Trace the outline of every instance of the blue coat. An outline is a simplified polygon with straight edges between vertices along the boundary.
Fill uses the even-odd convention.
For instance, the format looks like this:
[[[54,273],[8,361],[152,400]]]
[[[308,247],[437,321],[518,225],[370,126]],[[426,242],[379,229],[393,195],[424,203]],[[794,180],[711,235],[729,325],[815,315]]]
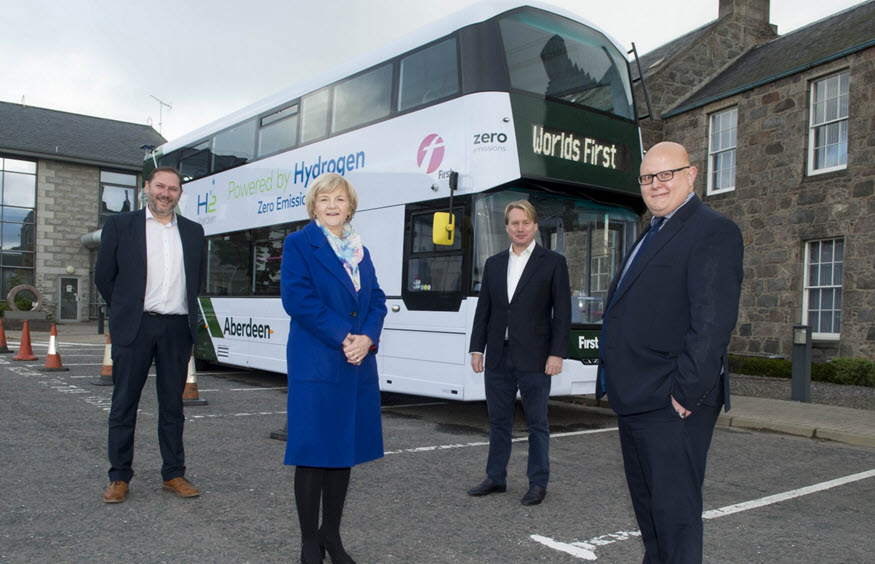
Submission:
[[[382,457],[383,451],[379,388],[375,350],[368,354],[359,367],[348,363],[341,345],[347,334],[365,334],[377,345],[386,313],[385,295],[378,285],[373,264],[366,248],[359,266],[361,287],[357,293],[350,278],[319,227],[314,220],[301,231],[290,234],[284,242],[281,278],[282,305],[291,318],[287,354],[288,388],[288,435],[285,464],[320,467],[348,467]]]

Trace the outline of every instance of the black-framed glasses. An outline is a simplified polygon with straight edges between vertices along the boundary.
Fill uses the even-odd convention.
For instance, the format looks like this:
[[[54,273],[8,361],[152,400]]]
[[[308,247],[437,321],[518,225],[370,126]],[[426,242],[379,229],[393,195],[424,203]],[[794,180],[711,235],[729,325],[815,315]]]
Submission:
[[[639,176],[637,179],[640,185],[647,185],[652,183],[654,177],[663,183],[671,180],[676,172],[692,167],[692,165],[687,165],[685,166],[674,169],[657,172],[656,174],[647,174]]]

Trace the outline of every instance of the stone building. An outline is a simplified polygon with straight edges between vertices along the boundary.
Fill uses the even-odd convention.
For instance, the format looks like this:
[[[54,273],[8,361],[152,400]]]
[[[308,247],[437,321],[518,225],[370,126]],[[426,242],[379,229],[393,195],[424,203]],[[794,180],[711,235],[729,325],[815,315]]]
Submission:
[[[655,120],[641,122],[645,149],[661,139],[684,143],[698,172],[697,191],[707,204],[735,220],[743,232],[745,244],[745,275],[739,319],[731,344],[731,353],[786,357],[792,352],[792,327],[800,323],[812,326],[815,361],[841,357],[859,357],[875,360],[875,47],[875,1],[870,0],[782,36],[769,22],[769,0],[719,0],[719,19],[639,58]],[[639,89],[639,108],[647,107]]]
[[[11,288],[23,284],[35,286],[42,295],[41,309],[49,318],[60,321],[79,321],[95,317],[99,298],[92,282],[94,247],[99,239],[93,235],[109,215],[137,207],[145,145],[158,146],[165,141],[152,127],[10,103],[0,102],[0,251],[0,298],[4,302]]]

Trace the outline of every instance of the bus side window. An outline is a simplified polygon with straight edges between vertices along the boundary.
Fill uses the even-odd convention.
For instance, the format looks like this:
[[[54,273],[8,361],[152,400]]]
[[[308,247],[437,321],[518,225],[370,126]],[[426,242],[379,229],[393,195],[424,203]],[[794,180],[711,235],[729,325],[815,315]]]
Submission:
[[[251,249],[251,233],[246,231],[232,233],[214,236],[207,239],[207,268],[205,284],[205,294],[213,296],[247,296],[252,294],[252,261],[250,257]]]
[[[209,170],[211,157],[209,141],[205,141],[195,146],[183,149],[180,153],[179,160],[179,169],[185,182],[204,177],[209,174]]]
[[[330,105],[331,92],[330,88],[325,88],[303,97],[301,104],[301,144],[306,143],[320,139],[326,136],[328,132],[328,121]]]
[[[451,38],[412,54],[402,59],[400,65],[400,79],[398,103],[398,111],[404,111],[459,93],[459,78],[456,39]]]
[[[212,168],[213,173],[220,172],[246,163],[252,160],[254,156],[256,131],[256,120],[249,120],[220,133],[213,138],[212,155],[213,159]]]
[[[335,133],[351,129],[366,123],[371,122],[389,115],[391,106],[393,70],[393,66],[388,64],[340,83],[334,87],[334,95],[333,116],[331,132]]]
[[[409,216],[407,226],[405,277],[402,294],[409,310],[456,310],[461,302],[464,270],[464,250],[462,246],[462,220],[464,212],[462,207],[453,210],[456,219],[452,245],[436,245],[433,239],[433,222],[435,210],[414,213]]]
[[[284,150],[292,148],[296,145],[298,129],[298,105],[295,104],[263,117],[260,121],[261,125],[258,135],[258,141],[257,156],[261,157],[274,154]]]

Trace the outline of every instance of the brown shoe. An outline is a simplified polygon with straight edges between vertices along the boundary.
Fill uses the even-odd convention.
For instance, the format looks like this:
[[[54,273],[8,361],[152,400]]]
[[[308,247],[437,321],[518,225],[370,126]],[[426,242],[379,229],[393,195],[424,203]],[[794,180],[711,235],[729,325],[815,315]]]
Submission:
[[[120,503],[125,501],[129,488],[129,483],[124,481],[112,481],[104,493],[103,498],[106,503]]]
[[[187,498],[199,496],[199,490],[183,477],[177,477],[163,483],[163,490],[170,491],[183,498]]]

